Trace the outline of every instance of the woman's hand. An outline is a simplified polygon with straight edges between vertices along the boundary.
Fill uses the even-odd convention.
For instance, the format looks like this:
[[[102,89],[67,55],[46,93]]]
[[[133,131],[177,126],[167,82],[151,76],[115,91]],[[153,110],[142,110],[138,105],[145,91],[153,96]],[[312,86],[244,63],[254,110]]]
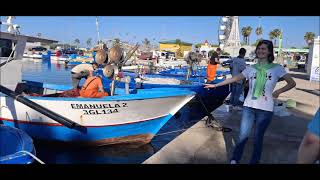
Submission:
[[[204,88],[216,88],[217,87],[216,84],[205,84]]]

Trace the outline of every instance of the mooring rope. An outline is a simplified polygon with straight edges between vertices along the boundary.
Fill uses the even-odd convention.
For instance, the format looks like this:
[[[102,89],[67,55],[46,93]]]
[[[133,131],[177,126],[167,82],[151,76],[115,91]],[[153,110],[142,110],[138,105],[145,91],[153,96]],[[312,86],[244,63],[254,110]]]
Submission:
[[[38,158],[36,156],[29,152],[24,150],[18,152],[21,152],[27,154],[33,158],[41,164],[46,164]]]

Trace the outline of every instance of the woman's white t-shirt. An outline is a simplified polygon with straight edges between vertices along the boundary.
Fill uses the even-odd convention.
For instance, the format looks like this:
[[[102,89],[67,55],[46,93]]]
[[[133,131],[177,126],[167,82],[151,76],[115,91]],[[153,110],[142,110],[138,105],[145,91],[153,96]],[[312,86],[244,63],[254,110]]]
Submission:
[[[263,95],[256,99],[251,98],[253,97],[253,91],[256,79],[256,69],[251,66],[247,66],[245,70],[241,73],[249,80],[249,90],[246,98],[244,104],[244,106],[273,112],[274,103],[272,94],[278,80],[286,74],[287,74],[283,66],[279,65],[267,70],[265,87],[263,89]]]

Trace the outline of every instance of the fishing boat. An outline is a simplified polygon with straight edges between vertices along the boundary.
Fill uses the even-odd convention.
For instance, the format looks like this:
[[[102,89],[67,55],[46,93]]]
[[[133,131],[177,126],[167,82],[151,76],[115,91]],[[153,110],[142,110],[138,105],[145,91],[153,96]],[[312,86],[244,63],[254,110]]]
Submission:
[[[187,71],[188,71],[188,67],[184,67],[180,68],[172,68],[161,71],[157,73],[157,74],[165,76],[173,76],[182,77],[186,77]],[[190,77],[205,77],[207,76],[206,71],[207,71],[207,67],[203,66],[198,66],[197,68],[190,73]],[[216,75],[217,77],[225,75],[225,76],[230,75],[231,75],[229,70],[218,70],[216,73]]]
[[[31,164],[34,160],[32,156],[29,155],[35,155],[35,149],[32,138],[31,137],[21,130],[16,128],[10,127],[3,125],[0,124],[0,164]]]
[[[68,60],[66,60],[67,65],[73,66],[85,63],[88,64],[93,62],[94,61],[93,57],[85,56],[78,56],[75,58],[71,58]]]
[[[195,92],[202,100],[206,104],[207,108],[210,112],[219,107],[230,93],[230,85],[221,86],[213,89],[205,89],[204,86],[205,81],[205,77],[190,77],[187,81],[185,76],[166,76],[159,74],[145,74],[141,76],[137,75],[137,73],[127,72],[122,72],[124,77],[128,76],[132,79],[129,85],[130,88],[143,89],[168,88],[173,88],[186,89]],[[102,68],[95,72],[102,76],[102,82],[105,88],[106,87],[110,86],[111,82],[110,78],[104,76]],[[223,81],[227,78],[228,74],[227,72],[219,72],[216,79],[211,83],[215,84]],[[117,81],[115,84],[116,87],[122,88],[126,87],[124,82]]]
[[[191,91],[174,88],[162,88],[130,90],[129,93],[120,88],[116,88],[115,95],[100,98],[62,97],[57,97],[60,93],[46,94],[39,94],[39,92],[44,92],[44,89],[60,89],[55,86],[46,86],[40,83],[29,83],[24,84],[31,94],[37,92],[37,96],[27,95],[23,97],[61,116],[70,120],[75,124],[68,128],[64,125],[41,113],[35,108],[31,108],[25,104],[5,95],[0,95],[0,102],[2,106],[0,113],[0,122],[8,126],[16,127],[23,130],[31,136],[37,139],[84,145],[94,145],[98,146],[112,144],[117,144],[121,143],[142,145],[150,142],[153,137],[161,128],[174,114],[194,97],[195,93]]]
[[[62,62],[70,60],[69,56],[65,55],[60,55],[62,56],[53,56],[49,57],[52,59],[50,60],[59,61],[64,61]]]

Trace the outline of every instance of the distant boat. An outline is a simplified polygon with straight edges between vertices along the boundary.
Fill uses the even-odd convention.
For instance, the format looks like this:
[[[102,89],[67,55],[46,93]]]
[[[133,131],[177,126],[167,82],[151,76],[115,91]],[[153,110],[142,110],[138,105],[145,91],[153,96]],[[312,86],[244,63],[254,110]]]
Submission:
[[[30,153],[34,155],[35,155],[35,148],[33,144],[33,140],[26,133],[19,129],[12,127],[5,126],[0,124],[0,164],[31,164],[34,160],[32,156],[30,156]]]
[[[40,59],[42,59],[42,54],[29,54],[26,53],[22,55],[24,56],[22,57],[27,58]]]
[[[185,77],[186,69],[174,69],[162,74],[161,73],[157,74],[145,74],[140,78],[136,78],[137,74],[130,72],[124,72],[123,75],[126,76],[130,76],[133,80],[129,83],[130,88],[136,88],[137,84],[138,79],[140,82],[141,80],[140,87],[137,88],[143,89],[166,88],[173,88],[186,89],[197,93],[202,99],[206,103],[208,110],[212,111],[221,105],[229,94],[231,89],[229,85],[227,85],[212,89],[206,89],[204,88],[206,68],[203,68],[202,71],[197,72],[200,74],[195,74],[188,79],[187,81]],[[230,71],[217,71],[217,78],[211,83],[215,84],[223,81],[230,75]],[[108,78],[102,75],[102,79],[104,87],[108,87],[112,81]],[[123,89],[126,85],[122,82],[116,82],[116,86]],[[102,70],[99,70],[95,73],[103,75]],[[180,72],[182,73],[175,73]]]

